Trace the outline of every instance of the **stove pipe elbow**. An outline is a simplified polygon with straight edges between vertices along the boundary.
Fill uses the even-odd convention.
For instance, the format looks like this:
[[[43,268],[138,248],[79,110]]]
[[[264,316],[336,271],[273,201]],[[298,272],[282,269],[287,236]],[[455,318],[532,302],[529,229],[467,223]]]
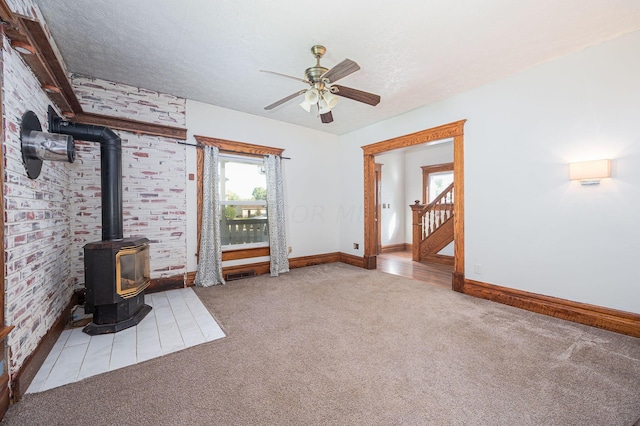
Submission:
[[[71,135],[75,139],[100,143],[101,162],[102,241],[123,240],[123,213],[122,190],[122,158],[121,139],[117,134],[107,127],[66,121],[60,117],[49,106],[49,132]]]

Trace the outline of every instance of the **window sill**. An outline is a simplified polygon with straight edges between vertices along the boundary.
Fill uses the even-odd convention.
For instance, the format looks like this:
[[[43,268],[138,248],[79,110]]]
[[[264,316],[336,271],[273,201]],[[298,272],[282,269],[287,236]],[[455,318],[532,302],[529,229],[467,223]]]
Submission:
[[[268,245],[266,246],[255,247],[247,248],[241,248],[237,249],[235,248],[223,249],[222,256],[223,261],[260,257],[270,255],[270,249]]]

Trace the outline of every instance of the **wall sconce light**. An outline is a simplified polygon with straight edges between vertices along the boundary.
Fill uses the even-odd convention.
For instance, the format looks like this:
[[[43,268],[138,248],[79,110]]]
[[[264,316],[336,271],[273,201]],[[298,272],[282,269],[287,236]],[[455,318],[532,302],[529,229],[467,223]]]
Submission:
[[[600,179],[605,178],[609,178],[611,175],[610,159],[601,159],[603,160],[598,160],[574,163],[570,163],[569,168],[571,180],[579,180],[582,185],[596,185],[600,183]]]
[[[11,46],[17,51],[22,54],[28,55],[33,54],[35,54],[35,50],[34,47],[27,43],[21,41],[15,40],[11,42]]]

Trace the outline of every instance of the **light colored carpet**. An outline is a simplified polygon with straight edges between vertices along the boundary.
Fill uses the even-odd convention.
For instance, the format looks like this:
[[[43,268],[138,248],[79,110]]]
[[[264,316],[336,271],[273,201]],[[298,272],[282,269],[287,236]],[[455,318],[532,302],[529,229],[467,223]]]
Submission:
[[[298,269],[277,278],[263,276],[195,290],[229,337],[45,392],[26,396],[23,401],[11,407],[5,418],[5,424],[32,424],[241,425],[245,424],[320,425],[333,424],[356,425],[632,425],[640,416],[640,340],[469,297],[424,283],[338,263]]]

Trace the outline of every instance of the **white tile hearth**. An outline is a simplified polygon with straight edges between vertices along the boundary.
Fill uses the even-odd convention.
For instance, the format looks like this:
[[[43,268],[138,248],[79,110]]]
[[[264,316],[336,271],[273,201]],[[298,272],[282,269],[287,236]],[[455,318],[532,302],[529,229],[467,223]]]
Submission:
[[[82,328],[65,329],[59,338],[29,387],[27,393],[39,392],[84,379],[91,376],[121,368],[193,346],[225,337],[222,330],[191,288],[180,289],[145,295],[145,303],[154,308],[137,326],[112,334],[90,336],[82,332]]]

